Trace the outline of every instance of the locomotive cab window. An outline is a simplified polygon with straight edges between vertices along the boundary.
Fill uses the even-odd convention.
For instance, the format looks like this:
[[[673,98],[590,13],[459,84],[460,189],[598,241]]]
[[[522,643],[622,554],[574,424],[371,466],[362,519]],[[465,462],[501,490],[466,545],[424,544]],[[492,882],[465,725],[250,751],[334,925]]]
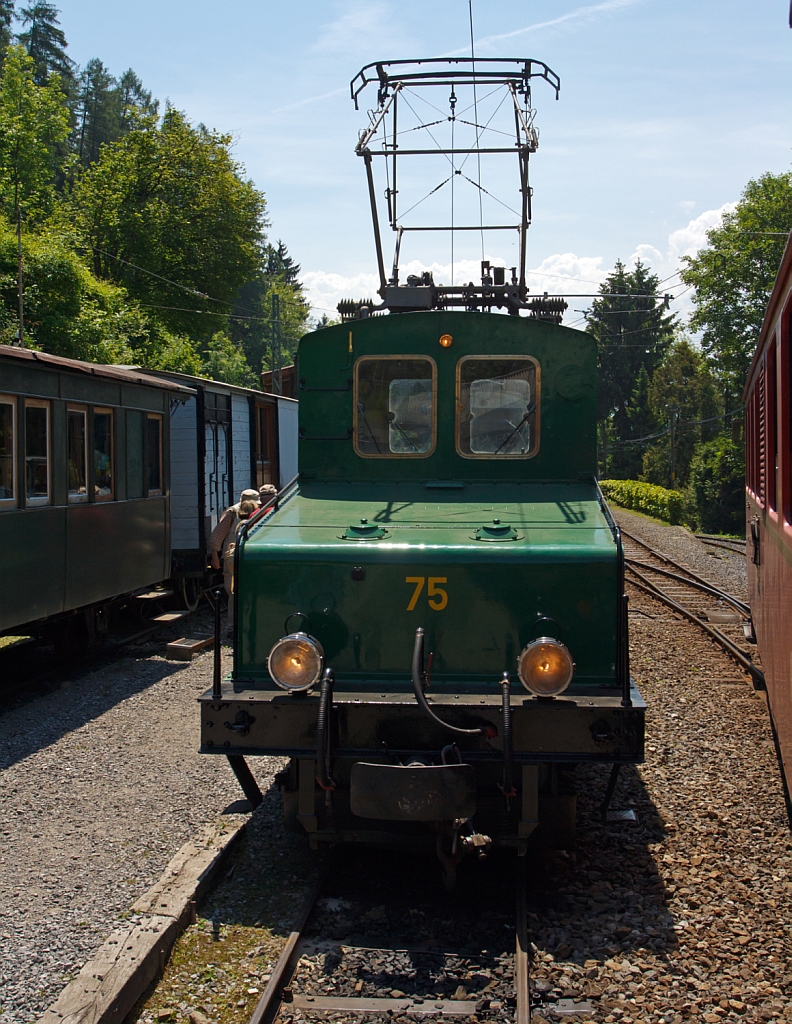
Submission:
[[[366,457],[426,457],[434,451],[435,443],[436,366],[432,358],[416,356],[386,356],[382,357],[361,357],[355,365],[354,418],[354,443],[357,454]]]
[[[67,458],[68,480],[68,499],[70,503],[78,503],[87,501],[87,410],[83,407],[69,405],[67,409]]]
[[[524,356],[471,356],[461,359],[457,368],[457,449],[460,455],[470,458],[529,458],[536,454],[538,447],[538,365],[532,358]]]
[[[0,395],[0,508],[14,507],[16,503],[16,462],[15,455],[16,451],[15,424],[16,402],[11,396]]]
[[[49,451],[50,409],[49,402],[35,399],[25,399],[25,463],[26,505],[31,506],[49,504],[50,498]]]
[[[93,414],[94,477],[94,498],[96,502],[112,500],[114,496],[113,477],[113,410],[95,408]]]

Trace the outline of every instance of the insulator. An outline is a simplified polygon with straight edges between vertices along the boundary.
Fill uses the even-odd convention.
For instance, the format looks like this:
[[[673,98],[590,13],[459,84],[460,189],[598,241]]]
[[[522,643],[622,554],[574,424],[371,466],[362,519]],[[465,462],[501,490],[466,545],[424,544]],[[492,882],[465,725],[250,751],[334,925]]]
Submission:
[[[357,318],[360,310],[363,306],[374,307],[374,302],[370,299],[363,299],[359,300],[343,299],[337,305],[337,309],[342,321],[352,320]]]

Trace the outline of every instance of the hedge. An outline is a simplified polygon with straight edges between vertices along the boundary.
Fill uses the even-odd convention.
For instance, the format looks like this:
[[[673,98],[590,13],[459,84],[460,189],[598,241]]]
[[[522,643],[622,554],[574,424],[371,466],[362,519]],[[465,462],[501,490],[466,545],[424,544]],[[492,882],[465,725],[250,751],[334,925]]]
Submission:
[[[682,523],[684,514],[685,498],[681,492],[634,480],[602,480],[600,486],[606,498],[627,509],[643,513],[675,525]]]

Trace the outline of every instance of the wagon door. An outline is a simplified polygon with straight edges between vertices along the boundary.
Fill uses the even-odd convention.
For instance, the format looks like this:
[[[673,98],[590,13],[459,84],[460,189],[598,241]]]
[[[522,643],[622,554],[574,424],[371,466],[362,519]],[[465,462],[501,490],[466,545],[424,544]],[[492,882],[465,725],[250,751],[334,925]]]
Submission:
[[[231,461],[231,396],[207,391],[205,395],[205,415],[206,487],[206,514],[208,521],[208,533],[213,529],[224,510],[232,504],[231,490],[232,484],[230,469]]]

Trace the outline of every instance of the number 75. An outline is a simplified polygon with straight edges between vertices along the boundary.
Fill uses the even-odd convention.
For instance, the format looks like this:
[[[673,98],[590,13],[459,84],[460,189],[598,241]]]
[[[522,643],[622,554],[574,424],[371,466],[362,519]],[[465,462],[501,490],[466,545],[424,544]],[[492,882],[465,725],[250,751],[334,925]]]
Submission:
[[[428,577],[427,596],[429,606],[433,609],[439,611],[446,608],[448,601],[448,595],[445,589],[437,585],[447,583],[447,577]],[[406,609],[409,613],[414,610],[423,590],[424,586],[427,582],[427,578],[422,576],[405,577],[405,583],[414,584],[415,588]]]

